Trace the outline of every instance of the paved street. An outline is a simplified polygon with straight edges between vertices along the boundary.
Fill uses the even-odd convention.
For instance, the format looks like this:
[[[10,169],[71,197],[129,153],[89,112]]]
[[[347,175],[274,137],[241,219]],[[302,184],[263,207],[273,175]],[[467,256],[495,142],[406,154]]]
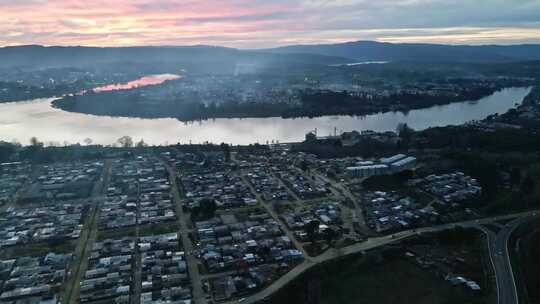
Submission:
[[[494,222],[500,220],[517,219],[521,221],[526,221],[531,216],[536,215],[536,211],[529,211],[520,213],[460,222],[447,224],[404,231],[387,236],[370,238],[364,242],[337,249],[333,248],[321,255],[313,258],[308,258],[302,263],[261,291],[244,299],[241,303],[255,303],[264,299],[270,296],[285,286],[290,282],[312,267],[332,260],[359,253],[363,251],[372,249],[394,243],[415,235],[426,233],[443,231],[457,227],[470,228],[476,228],[480,225]],[[514,285],[509,283],[513,281],[513,275],[510,268],[510,271],[500,277],[505,276],[511,281],[505,281],[506,287]],[[511,230],[504,234],[505,244],[513,228],[509,228]],[[508,250],[502,252],[506,256],[505,260],[508,261]],[[237,303],[239,301],[229,301],[228,304]],[[516,302],[499,302],[502,303],[518,303]]]
[[[107,160],[104,165],[102,174],[92,190],[91,197],[95,202],[93,207],[90,212],[90,216],[84,226],[85,228],[82,233],[75,251],[75,260],[73,263],[77,267],[71,270],[72,272],[66,284],[66,290],[63,301],[65,303],[77,303],[81,278],[87,268],[89,256],[97,236],[97,223],[100,205],[100,200],[107,188],[111,173],[111,161]]]
[[[197,259],[190,253],[194,251],[193,245],[188,235],[189,230],[186,223],[186,216],[183,211],[182,206],[182,202],[178,188],[175,170],[165,162],[164,163],[169,173],[173,197],[175,202],[178,224],[180,228],[180,233],[184,250],[186,253],[186,259],[191,280],[192,285],[193,301],[197,304],[207,303],[202,285],[202,278],[199,271]]]
[[[537,217],[534,213],[529,216],[520,217],[504,225],[497,225],[500,229],[497,233],[483,226],[479,226],[477,227],[486,233],[488,240],[488,245],[491,262],[495,272],[497,288],[497,294],[498,304],[515,304],[519,303],[519,296],[517,290],[508,247],[508,243],[511,235],[514,230],[521,225]]]
[[[315,175],[318,179],[326,183],[329,183],[334,190],[336,190],[343,196],[351,201],[355,208],[355,215],[357,220],[360,227],[367,231],[367,228],[365,220],[363,211],[359,205],[359,199],[355,196],[341,183],[332,180],[328,178],[322,174],[316,171]]]
[[[480,229],[486,233],[488,241],[488,245],[497,283],[498,304],[510,304],[519,303],[508,250],[508,241],[515,228],[537,215],[535,211],[525,212],[495,217],[460,222],[407,230],[390,235],[370,238],[363,242],[340,248],[330,248],[321,255],[314,257],[309,256],[296,239],[294,235],[280,219],[270,205],[266,204],[241,172],[241,178],[256,196],[261,206],[265,208],[272,217],[279,222],[287,235],[304,254],[304,261],[263,290],[246,298],[242,299],[242,303],[255,303],[269,297],[308,270],[317,265],[394,243],[413,236],[425,233],[437,232],[458,227]],[[170,177],[173,194],[177,208],[178,220],[185,252],[189,253],[194,251],[194,247],[188,236],[187,220],[182,209],[180,194],[177,185],[175,169],[166,164]],[[193,298],[195,303],[206,303],[206,294],[202,288],[202,279],[214,278],[214,275],[202,276],[199,271],[197,259],[191,254],[186,255],[193,288]],[[332,192],[339,196],[347,197],[356,203],[357,198],[339,183],[333,182],[317,173],[316,178],[332,185]],[[497,233],[482,225],[488,224],[501,228]],[[505,225],[500,224],[495,221],[512,220]],[[231,304],[239,302],[239,300],[226,302]],[[357,212],[361,216],[362,212],[358,207]],[[300,198],[296,197],[297,200],[302,201]],[[285,187],[292,193],[291,189]]]
[[[276,212],[272,208],[272,207],[265,203],[260,194],[256,192],[252,185],[248,182],[242,173],[241,177],[244,183],[249,187],[251,191],[256,197],[260,205],[265,208],[266,211],[271,215],[273,219],[279,223],[282,229],[290,240],[291,240],[297,249],[301,251],[306,258],[308,255],[300,242],[296,238],[294,234],[280,218]]]

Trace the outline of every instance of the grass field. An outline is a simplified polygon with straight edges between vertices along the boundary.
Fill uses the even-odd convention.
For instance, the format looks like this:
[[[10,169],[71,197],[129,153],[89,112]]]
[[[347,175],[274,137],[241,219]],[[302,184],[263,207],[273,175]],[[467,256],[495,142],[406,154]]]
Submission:
[[[62,242],[53,244],[47,243],[38,243],[22,245],[4,248],[0,249],[0,258],[15,258],[25,256],[43,256],[50,252],[59,253],[68,253],[72,252],[75,247],[75,243],[70,240]]]
[[[537,258],[540,254],[540,223],[537,222],[528,227],[523,228],[529,230],[522,235],[517,237],[516,243],[519,247],[519,251],[513,251],[511,254],[511,258],[515,273],[518,278],[517,283],[521,302],[528,303],[540,303],[540,263]],[[511,248],[515,248],[513,245]]]
[[[100,231],[97,238],[98,241],[102,241],[108,239],[119,239],[125,237],[135,237],[136,235],[136,231],[135,227],[130,227],[126,228],[120,228],[108,230]]]
[[[447,282],[403,259],[397,258],[377,265],[367,265],[354,263],[342,271],[326,278],[322,283],[322,293],[321,304],[375,303],[382,304],[407,303],[425,304],[448,303],[467,303],[468,296],[460,289],[452,286]]]
[[[273,296],[268,303],[274,304],[287,303],[310,304],[397,304],[409,303],[420,304],[468,304],[495,303],[494,299],[482,294],[474,295],[462,287],[455,287],[441,277],[427,270],[423,269],[404,257],[401,251],[391,250],[387,252],[378,251],[322,265],[310,271]]]

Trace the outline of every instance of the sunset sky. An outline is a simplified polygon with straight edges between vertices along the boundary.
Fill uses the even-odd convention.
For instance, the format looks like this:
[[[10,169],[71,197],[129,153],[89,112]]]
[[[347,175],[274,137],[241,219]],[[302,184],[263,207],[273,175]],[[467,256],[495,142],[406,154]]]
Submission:
[[[392,42],[419,42],[465,44],[487,44],[540,43],[540,0],[455,0],[451,1],[433,0],[262,0],[91,0],[0,0],[0,46],[28,44],[106,46],[207,44],[244,48],[259,48],[293,44],[329,43],[357,40],[374,40]]]

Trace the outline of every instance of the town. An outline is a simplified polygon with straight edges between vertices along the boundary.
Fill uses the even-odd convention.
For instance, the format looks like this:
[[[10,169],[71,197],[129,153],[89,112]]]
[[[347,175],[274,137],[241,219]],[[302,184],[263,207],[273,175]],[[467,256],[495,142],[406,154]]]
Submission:
[[[240,300],[263,291],[281,278],[339,249],[353,248],[373,238],[386,237],[391,241],[400,233],[456,222],[473,221],[490,215],[478,205],[484,191],[481,181],[465,173],[459,168],[432,167],[434,163],[425,153],[395,154],[364,157],[320,158],[314,154],[299,152],[284,144],[233,149],[228,146],[178,146],[123,149],[92,160],[60,161],[44,164],[16,162],[2,164],[2,201],[0,219],[0,300],[4,303],[155,303],[210,303]],[[450,286],[465,286],[477,295],[490,288],[487,281],[458,267],[446,270],[443,276]],[[436,263],[440,257],[429,257],[414,242],[406,247],[405,257],[413,259],[418,267],[425,267],[427,257]],[[397,135],[367,132],[351,136],[375,137],[393,141]],[[322,145],[331,138],[318,139],[310,132],[306,137],[306,143],[322,140]],[[471,263],[466,254],[455,257],[464,264]],[[349,134],[344,136],[344,142],[352,140]]]
[[[404,124],[398,124],[396,131],[349,131],[321,137],[316,130],[307,131],[304,141],[296,143],[273,143],[242,146],[203,144],[148,146],[142,141],[136,145],[128,135],[120,138],[115,146],[92,145],[90,140],[86,146],[47,147],[34,137],[29,147],[2,146],[12,153],[0,168],[0,303],[78,304],[228,303],[268,301],[279,304],[282,293],[301,296],[311,293],[304,284],[294,291],[286,291],[305,278],[312,281],[330,264],[376,262],[374,267],[396,267],[400,274],[414,273],[414,278],[427,278],[439,292],[453,294],[461,300],[488,300],[501,292],[496,285],[507,264],[490,264],[504,252],[491,244],[508,244],[499,239],[536,217],[535,190],[538,180],[536,155],[526,152],[539,144],[531,133],[538,124],[538,90],[534,88],[521,106],[508,112],[463,125],[417,131]],[[516,158],[497,152],[517,145],[525,152]],[[470,154],[472,148],[483,152],[482,159]],[[338,280],[344,273],[340,272],[324,280]],[[362,278],[355,274],[351,282]]]
[[[0,304],[447,304],[540,304],[540,0],[514,1],[483,1],[249,0],[93,0],[0,0]]]

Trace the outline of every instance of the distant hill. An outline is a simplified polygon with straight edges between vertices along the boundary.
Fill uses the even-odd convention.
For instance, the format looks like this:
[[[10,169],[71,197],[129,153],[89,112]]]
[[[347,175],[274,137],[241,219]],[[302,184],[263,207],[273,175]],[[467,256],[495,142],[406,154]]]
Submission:
[[[108,47],[47,47],[36,45],[6,47],[0,48],[0,68],[20,68],[35,69],[55,67],[80,67],[113,64],[128,64],[133,63],[150,64],[158,64],[162,66],[175,66],[179,64],[203,71],[218,70],[230,72],[239,64],[255,65],[259,67],[272,68],[284,67],[290,69],[297,66],[315,66],[348,63],[363,61],[399,61],[436,63],[489,63],[540,60],[540,45],[522,45],[500,46],[491,45],[475,46],[425,44],[396,44],[367,41],[360,41],[336,44],[306,45],[295,45],[271,49],[253,50],[242,50],[230,48],[200,45],[190,46]]]
[[[418,44],[401,44],[385,43],[370,41],[359,41],[335,44],[303,45],[295,45],[263,50],[263,51],[283,54],[306,53],[322,55],[342,57],[355,59],[359,61],[401,61],[424,62],[450,62],[473,63],[508,62],[517,61],[540,60],[540,45],[511,45],[507,46],[489,45],[476,46],[462,45]]]
[[[280,54],[261,51],[243,51],[231,48],[207,46],[201,45],[196,46],[130,47],[107,47],[103,48],[93,47],[60,47],[56,46],[48,47],[35,45],[0,48],[0,68],[20,67],[27,68],[74,67],[90,66],[113,63],[157,63],[166,64],[185,63],[193,65],[203,64],[221,66],[225,65],[246,64],[276,65],[283,64],[334,64],[350,62],[351,59],[315,54]]]

